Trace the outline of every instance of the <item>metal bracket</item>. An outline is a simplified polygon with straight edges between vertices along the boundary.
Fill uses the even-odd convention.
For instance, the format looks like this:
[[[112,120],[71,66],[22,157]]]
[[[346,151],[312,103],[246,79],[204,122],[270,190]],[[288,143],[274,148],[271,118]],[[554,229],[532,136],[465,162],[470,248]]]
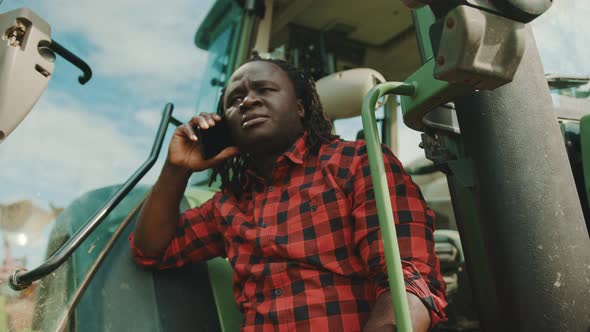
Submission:
[[[422,121],[427,127],[448,132],[455,134],[460,134],[460,129],[456,113],[453,102],[449,102],[434,109],[430,112],[424,115]]]
[[[432,134],[424,133],[421,135],[422,141],[419,146],[424,149],[426,158],[434,162],[438,169],[447,174],[449,170],[446,166],[447,161],[452,158],[451,154],[445,146],[442,137],[438,134]]]
[[[473,88],[469,86],[451,83],[433,78],[433,71],[435,66],[434,59],[431,59],[409,77],[405,82],[416,86],[415,94],[411,96],[400,96],[404,123],[409,127],[418,131],[425,131],[425,125],[422,118],[429,112],[435,108],[452,100],[457,97],[470,94],[474,92]]]
[[[447,175],[454,175],[466,188],[471,188],[475,186],[475,182],[474,169],[472,160],[467,158],[459,159],[447,148],[444,135],[436,133],[422,133],[422,142],[419,146],[425,150],[426,159],[433,161],[438,170],[439,170]]]

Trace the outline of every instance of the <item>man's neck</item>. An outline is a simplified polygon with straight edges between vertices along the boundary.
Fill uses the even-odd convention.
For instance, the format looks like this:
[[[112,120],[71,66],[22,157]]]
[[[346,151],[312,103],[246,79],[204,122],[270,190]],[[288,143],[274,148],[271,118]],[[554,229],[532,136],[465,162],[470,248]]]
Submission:
[[[258,155],[252,156],[252,166],[257,175],[263,178],[268,181],[272,178],[272,173],[277,159],[280,155],[280,153],[276,153],[278,154],[274,154],[268,155],[270,154]]]
[[[250,152],[251,159],[250,163],[251,169],[255,171],[257,175],[263,178],[268,181],[272,178],[272,173],[276,162],[279,157],[284,153],[300,138],[302,134],[297,135],[288,140],[288,144],[284,144],[274,151],[279,151],[277,152],[269,152],[270,148],[262,152],[259,151],[258,153],[253,151]]]

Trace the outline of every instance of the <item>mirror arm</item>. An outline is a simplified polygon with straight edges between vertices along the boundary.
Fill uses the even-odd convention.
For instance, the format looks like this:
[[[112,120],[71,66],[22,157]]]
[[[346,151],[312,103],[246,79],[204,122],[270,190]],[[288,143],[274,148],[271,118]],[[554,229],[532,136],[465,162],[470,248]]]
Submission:
[[[54,52],[62,57],[66,60],[71,63],[82,71],[83,75],[79,76],[78,80],[81,85],[83,85],[91,79],[92,75],[92,71],[89,65],[83,60],[65,48],[60,44],[53,39],[48,47]]]

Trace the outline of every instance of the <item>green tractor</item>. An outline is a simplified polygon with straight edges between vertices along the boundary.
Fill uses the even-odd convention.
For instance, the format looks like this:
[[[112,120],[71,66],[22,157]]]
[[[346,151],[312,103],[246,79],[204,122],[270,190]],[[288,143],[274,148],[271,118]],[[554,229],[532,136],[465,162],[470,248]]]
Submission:
[[[489,0],[428,1],[430,5],[412,9],[397,0],[354,1],[350,0],[217,0],[196,33],[194,43],[209,54],[196,109],[213,111],[226,80],[239,65],[252,55],[284,59],[314,75],[322,104],[340,136],[367,139],[375,187],[382,181],[377,144],[382,141],[395,152],[422,149],[424,157],[405,165],[436,214],[436,249],[447,286],[449,320],[437,327],[438,331],[590,331],[590,112],[586,77],[545,75],[530,23],[550,9],[551,1]],[[78,198],[59,215],[51,232],[46,262],[36,269],[11,271],[10,286],[23,294],[29,290],[34,312],[31,325],[17,331],[238,331],[241,321],[231,290],[232,271],[228,262],[220,258],[175,270],[145,271],[132,263],[127,239],[150,186],[135,186],[157,160],[167,127],[181,124],[175,117],[170,103],[164,109],[152,152],[147,160],[124,185],[97,189]],[[202,175],[187,189],[181,210],[200,205],[216,191]],[[382,223],[390,277],[396,285],[396,232]],[[394,303],[400,331],[408,331],[401,302]],[[0,298],[0,330],[9,329],[5,314],[6,300]],[[379,203],[380,221],[391,215],[391,206]],[[420,134],[420,142],[407,140],[408,127]],[[375,194],[381,203],[389,193]],[[413,6],[420,3],[404,1]]]

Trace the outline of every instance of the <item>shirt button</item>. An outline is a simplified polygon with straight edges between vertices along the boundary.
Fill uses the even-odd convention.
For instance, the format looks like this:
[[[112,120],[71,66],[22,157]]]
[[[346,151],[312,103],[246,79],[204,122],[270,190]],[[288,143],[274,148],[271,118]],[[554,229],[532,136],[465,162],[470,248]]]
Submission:
[[[260,227],[266,228],[268,225],[266,223],[262,223],[261,222]]]
[[[269,186],[268,189],[269,192],[271,192],[275,189],[274,188],[273,186]]]
[[[274,290],[274,295],[277,296],[281,296],[282,294],[282,289],[280,288],[278,288]]]
[[[313,213],[314,212],[317,210],[317,207],[315,206],[311,206],[310,209]]]

